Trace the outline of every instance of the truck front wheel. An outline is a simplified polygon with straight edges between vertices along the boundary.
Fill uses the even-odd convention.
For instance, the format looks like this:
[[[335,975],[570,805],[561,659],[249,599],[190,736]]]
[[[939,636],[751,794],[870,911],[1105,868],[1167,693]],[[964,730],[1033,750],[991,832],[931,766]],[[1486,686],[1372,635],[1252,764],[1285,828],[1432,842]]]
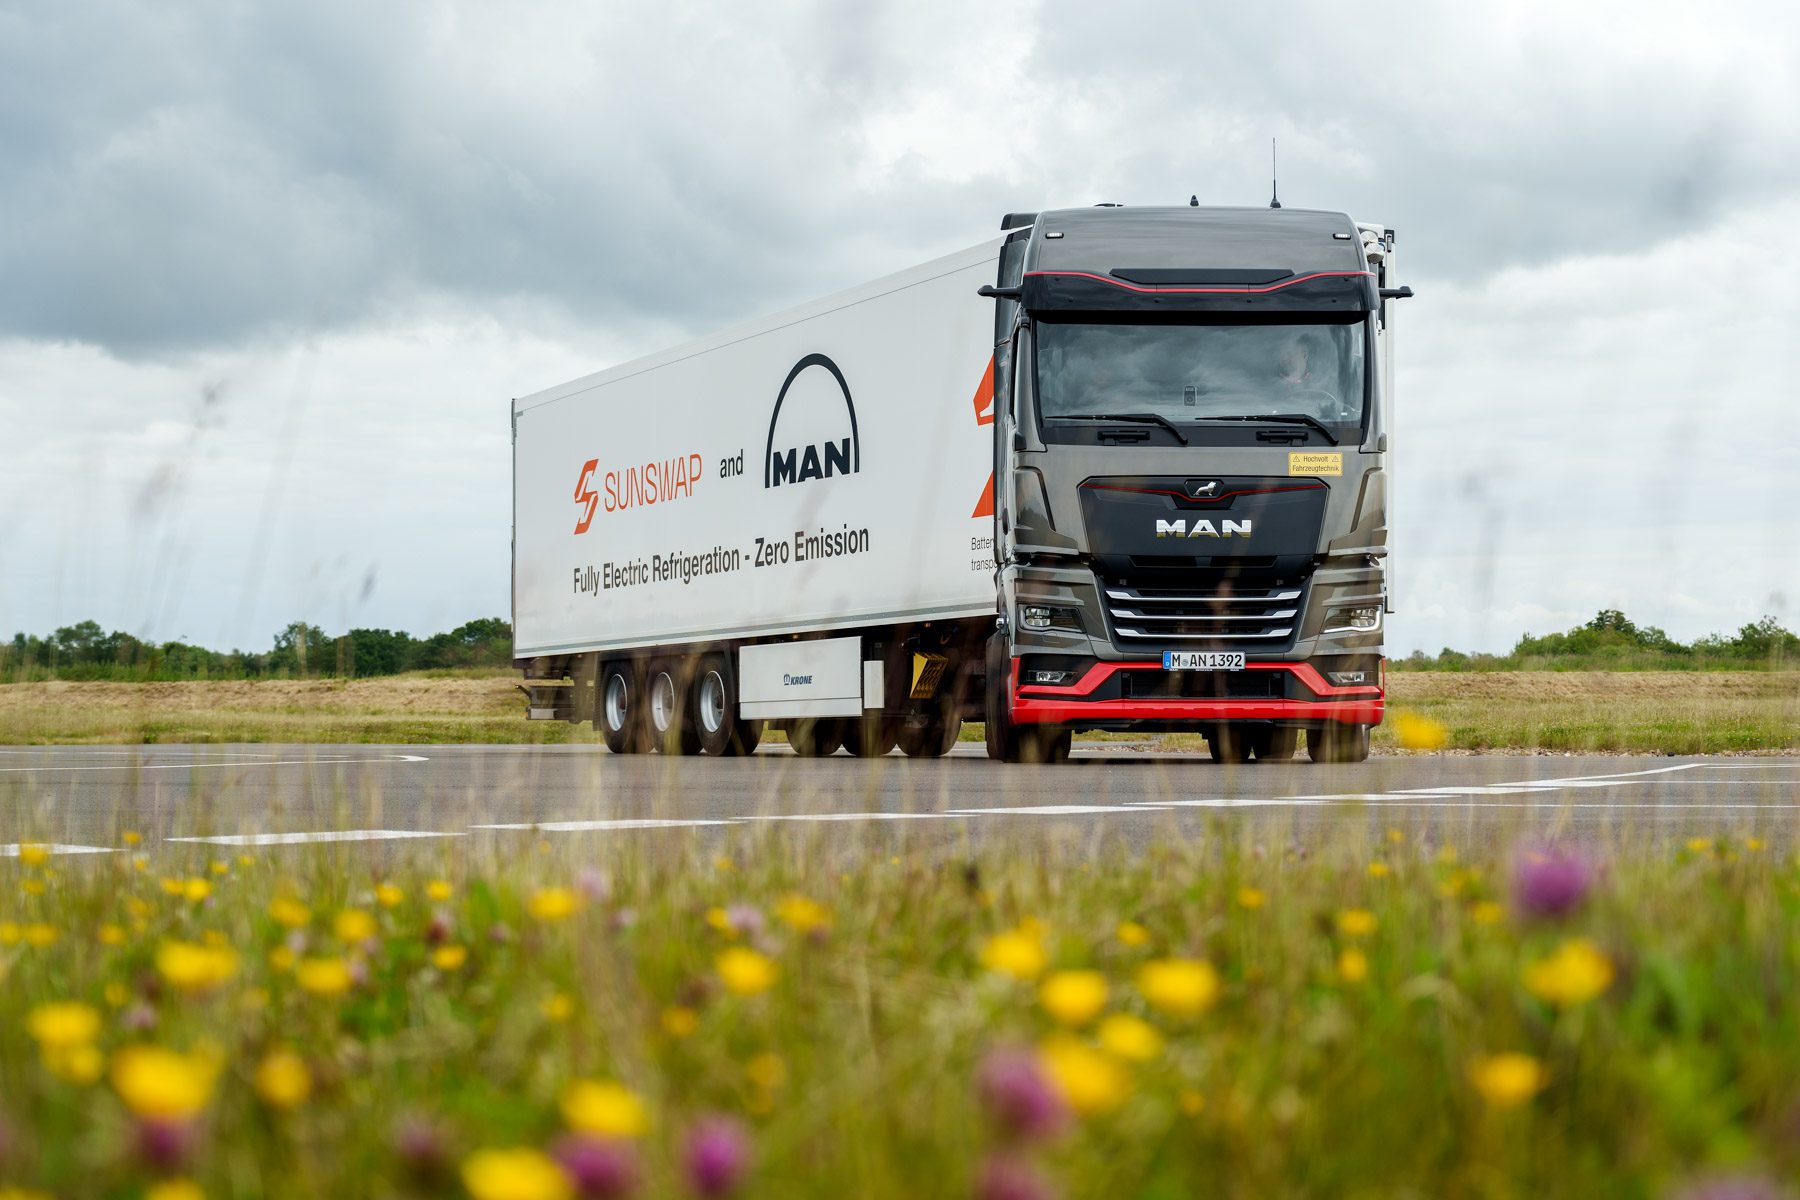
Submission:
[[[634,754],[648,750],[648,739],[645,729],[645,707],[642,695],[641,677],[630,662],[608,664],[602,673],[599,710],[595,718],[608,748],[615,754]]]
[[[961,727],[961,716],[953,711],[947,702],[935,702],[924,715],[914,714],[905,718],[897,731],[898,745],[908,757],[940,757],[948,753],[958,740]]]
[[[1366,760],[1370,750],[1370,726],[1362,724],[1350,725],[1331,723],[1319,729],[1310,729],[1307,733],[1307,749],[1309,758],[1315,763],[1358,763]]]

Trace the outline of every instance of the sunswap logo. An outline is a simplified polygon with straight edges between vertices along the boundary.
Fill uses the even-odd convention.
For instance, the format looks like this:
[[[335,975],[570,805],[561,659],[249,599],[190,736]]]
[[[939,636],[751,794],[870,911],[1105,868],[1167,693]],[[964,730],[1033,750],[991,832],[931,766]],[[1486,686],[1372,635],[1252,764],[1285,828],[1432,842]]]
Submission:
[[[842,372],[830,358],[822,354],[809,354],[797,362],[782,385],[773,409],[765,451],[765,489],[860,472],[860,440],[853,400]]]
[[[599,459],[588,459],[581,467],[574,495],[579,511],[575,534],[587,533],[603,500],[608,513],[635,507],[652,505],[692,496],[694,485],[700,477],[703,459],[696,453],[605,472],[600,481],[601,491],[593,487],[599,467]]]

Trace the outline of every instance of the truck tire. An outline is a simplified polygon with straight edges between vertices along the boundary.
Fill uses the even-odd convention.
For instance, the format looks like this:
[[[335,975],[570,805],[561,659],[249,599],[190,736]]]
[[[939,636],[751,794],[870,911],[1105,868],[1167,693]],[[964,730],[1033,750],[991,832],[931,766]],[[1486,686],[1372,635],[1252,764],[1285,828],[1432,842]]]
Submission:
[[[1256,761],[1287,761],[1293,758],[1297,749],[1299,733],[1297,729],[1266,726],[1257,730],[1248,740]]]
[[[607,665],[602,672],[598,708],[595,720],[609,750],[616,754],[634,754],[647,752],[649,740],[645,728],[645,708],[641,675],[630,662],[615,662]]]
[[[861,757],[883,757],[895,748],[900,738],[900,724],[884,713],[879,715],[850,720],[844,740],[845,747],[854,755]]]
[[[714,757],[740,756],[752,753],[761,738],[761,722],[743,719],[739,713],[737,687],[729,656],[712,652],[701,659],[690,705],[702,752]]]
[[[845,729],[843,720],[838,718],[805,718],[792,720],[788,730],[788,739],[795,752],[802,757],[825,757],[833,755],[844,743]]]
[[[689,698],[690,690],[684,679],[683,660],[663,660],[653,665],[649,675],[647,702],[649,731],[656,748],[665,755],[693,755],[699,752],[701,743]]]
[[[1206,735],[1209,754],[1213,761],[1219,763],[1243,763],[1248,761],[1252,752],[1251,736],[1246,729],[1237,723],[1225,722],[1212,727]]]
[[[898,728],[898,745],[908,757],[943,757],[958,741],[962,724],[960,714],[950,710],[948,704],[937,704],[924,715],[908,717]]]
[[[985,714],[986,750],[990,760],[1002,762],[1020,762],[1020,731],[1010,718],[1010,695],[1011,665],[1004,634],[998,630],[989,637],[986,649],[986,675]]]
[[[1315,763],[1359,763],[1367,760],[1370,747],[1370,726],[1362,724],[1347,725],[1334,722],[1307,733],[1307,749],[1309,758]]]

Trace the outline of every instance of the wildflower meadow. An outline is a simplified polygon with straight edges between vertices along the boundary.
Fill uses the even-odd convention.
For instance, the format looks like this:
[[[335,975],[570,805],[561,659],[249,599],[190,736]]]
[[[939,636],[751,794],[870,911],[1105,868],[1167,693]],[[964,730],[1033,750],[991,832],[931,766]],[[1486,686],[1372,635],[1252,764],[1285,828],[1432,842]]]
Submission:
[[[1755,836],[1462,845],[1445,832],[1350,821],[1305,842],[1278,821],[1252,818],[1172,835],[1146,853],[1124,854],[1036,839],[990,858],[864,841],[853,850],[787,834],[496,840],[445,845],[236,848],[148,841],[121,829],[115,853],[74,856],[28,841],[0,863],[0,1197],[471,1197],[475,1200],[560,1200],[571,1197],[1417,1197],[1778,1196],[1800,1161],[1800,869]]]

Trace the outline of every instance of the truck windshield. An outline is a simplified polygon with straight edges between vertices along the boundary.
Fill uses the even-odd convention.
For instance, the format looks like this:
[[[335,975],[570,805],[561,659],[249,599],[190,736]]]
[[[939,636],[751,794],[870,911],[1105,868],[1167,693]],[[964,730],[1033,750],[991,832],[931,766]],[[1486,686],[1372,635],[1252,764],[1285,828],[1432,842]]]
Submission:
[[[1327,425],[1353,425],[1361,422],[1365,390],[1365,328],[1360,314],[1342,323],[1274,324],[1140,324],[1037,322],[1038,392],[1041,417],[1049,419],[1150,413],[1174,422],[1287,414],[1309,416]]]

